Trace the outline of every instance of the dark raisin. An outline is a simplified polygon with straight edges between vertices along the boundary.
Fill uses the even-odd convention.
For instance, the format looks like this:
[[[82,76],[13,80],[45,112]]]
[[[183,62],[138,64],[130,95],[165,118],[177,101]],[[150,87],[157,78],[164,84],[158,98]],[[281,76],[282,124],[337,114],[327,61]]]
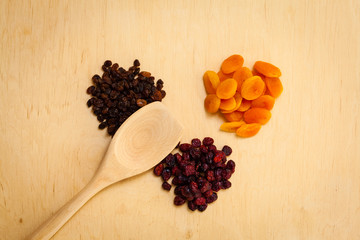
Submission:
[[[135,59],[133,64],[135,64],[133,65],[137,67],[140,66],[140,63],[138,59]]]
[[[100,123],[98,127],[99,129],[103,129],[107,126],[106,122],[101,122],[103,123]]]
[[[87,94],[91,94],[89,95],[93,94],[94,90],[95,90],[95,86],[90,86],[89,88],[88,86],[87,92],[86,90]]]
[[[105,68],[106,67],[110,67],[112,64],[113,63],[109,60],[106,60],[104,63]]]

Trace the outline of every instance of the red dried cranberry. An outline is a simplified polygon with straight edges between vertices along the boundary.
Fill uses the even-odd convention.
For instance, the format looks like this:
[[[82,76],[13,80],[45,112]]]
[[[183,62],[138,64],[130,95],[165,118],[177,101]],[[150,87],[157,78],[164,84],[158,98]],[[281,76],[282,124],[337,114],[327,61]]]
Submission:
[[[202,205],[206,204],[206,199],[203,197],[199,197],[201,198],[196,198],[194,202],[196,205]]]
[[[203,163],[202,165],[201,163],[201,168],[199,170],[203,171],[201,172],[205,172],[209,169],[209,165],[207,163]]]
[[[198,191],[198,184],[196,182],[192,181],[191,181],[189,185],[191,191],[194,193]]]
[[[218,163],[222,161],[223,159],[224,157],[225,159],[225,153],[221,151],[218,151],[215,155],[214,159],[212,160],[216,163]]]
[[[201,156],[201,151],[199,149],[193,148],[191,149],[190,150],[190,154],[191,158],[195,160],[200,158]]]
[[[216,180],[218,181],[222,180],[222,169],[221,168],[217,168],[216,170],[215,168],[214,175]]]
[[[231,155],[232,151],[231,147],[230,147],[226,145],[224,146],[223,146],[222,150],[225,154],[227,156]]]
[[[208,198],[209,197],[213,194],[213,191],[211,189],[209,190],[204,193],[204,197]]]
[[[174,198],[174,204],[178,206],[179,206],[185,203],[185,199],[181,198],[183,197],[177,196]]]
[[[182,186],[177,186],[176,188],[175,186],[174,193],[176,195],[181,195],[181,190]]]
[[[200,139],[196,138],[192,139],[191,143],[193,147],[195,147],[196,148],[201,146],[201,142]]]
[[[167,182],[163,182],[162,187],[164,189],[168,191],[170,191],[171,187],[171,185]]]
[[[162,177],[164,181],[168,181],[170,178],[172,174],[170,168],[167,168],[167,167],[163,170],[162,175]]]
[[[203,145],[208,146],[212,145],[214,142],[214,140],[213,139],[209,137],[205,137],[203,140]]]
[[[181,143],[179,147],[180,151],[184,152],[188,152],[191,148],[192,147],[191,144],[185,143],[182,144]]]
[[[208,151],[207,147],[205,145],[201,145],[200,147],[200,151],[203,153],[207,153]]]
[[[210,151],[214,153],[218,150],[217,149],[215,145],[211,145],[208,147],[208,151]]]
[[[208,203],[211,203],[217,200],[218,198],[217,193],[213,192],[214,193],[210,196],[206,198],[206,202]]]
[[[211,183],[205,180],[200,189],[201,193],[203,193],[211,189],[212,185]]]
[[[203,205],[201,205],[197,207],[200,212],[202,212],[206,210],[207,206],[207,204]]]
[[[226,164],[222,161],[215,164],[215,166],[219,168],[226,168]]]
[[[222,172],[222,178],[226,180],[230,179],[230,178],[232,174],[231,170],[227,169],[223,169]]]
[[[235,162],[233,160],[229,160],[226,165],[226,168],[230,170],[231,170],[232,174],[235,170]]]
[[[227,189],[231,187],[231,185],[232,185],[230,181],[226,180],[222,181],[222,187],[223,189]]]
[[[212,184],[212,190],[216,192],[218,192],[222,187],[222,186],[221,182],[216,182]]]
[[[197,208],[196,203],[195,205],[194,201],[189,201],[188,204],[188,208],[193,211],[195,211]]]
[[[172,169],[172,175],[177,176],[179,176],[181,173],[181,171],[178,166],[174,166]]]
[[[170,153],[165,159],[165,164],[166,162],[167,166],[171,168],[175,166],[176,162],[175,157],[174,158],[173,154]]]
[[[215,181],[216,180],[214,175],[214,171],[212,170],[210,170],[206,172],[206,177],[209,182]]]
[[[178,153],[174,154],[177,164],[178,162],[179,164],[182,160],[182,156]]]
[[[164,169],[164,165],[161,163],[157,165],[156,165],[154,169],[154,173],[156,176],[160,176],[162,173]]]
[[[190,156],[188,152],[184,152],[182,156],[183,161],[190,161]]]

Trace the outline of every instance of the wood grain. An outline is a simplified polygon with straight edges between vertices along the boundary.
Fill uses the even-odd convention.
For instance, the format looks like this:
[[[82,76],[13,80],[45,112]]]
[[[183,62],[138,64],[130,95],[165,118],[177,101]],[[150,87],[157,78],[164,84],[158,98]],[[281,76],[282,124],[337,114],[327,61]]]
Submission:
[[[173,195],[161,190],[161,180],[148,172],[110,187],[93,197],[52,239],[297,239],[360,239],[360,230],[360,4],[358,0],[287,1],[283,0],[235,1],[162,1],[158,0],[112,1],[5,1],[0,1],[0,113],[0,239],[23,239],[86,185],[94,174],[110,142],[104,131],[97,130],[98,123],[85,104],[88,98],[85,91],[93,74],[101,73],[100,67],[104,60],[110,59],[127,68],[136,57],[141,61],[141,68],[164,80],[167,95],[164,101],[186,128],[183,141],[196,137],[212,136],[219,147],[226,144],[233,147],[232,157],[237,165],[236,173],[232,178],[232,188],[219,193],[219,199],[203,213],[189,211],[185,207],[175,207],[172,203]],[[206,69],[217,71],[223,59],[238,52],[245,58],[245,66],[251,67],[258,60],[269,61],[281,69],[284,92],[276,101],[270,120],[254,138],[243,139],[218,130],[223,120],[216,116],[205,113],[203,106],[205,94],[201,78]]]

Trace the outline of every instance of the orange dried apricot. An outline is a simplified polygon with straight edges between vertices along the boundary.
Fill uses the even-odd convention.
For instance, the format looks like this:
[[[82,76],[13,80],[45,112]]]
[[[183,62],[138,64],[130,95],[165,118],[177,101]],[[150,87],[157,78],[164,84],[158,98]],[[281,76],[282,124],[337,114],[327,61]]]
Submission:
[[[236,92],[237,86],[237,81],[231,78],[229,79],[227,79],[221,82],[220,83],[216,90],[216,95],[221,99],[228,99],[234,96]]]
[[[203,76],[203,80],[206,92],[210,94],[212,94],[216,92],[216,88],[217,88],[220,82],[218,75],[213,71],[206,71]]]
[[[236,131],[236,133],[238,136],[246,138],[247,137],[251,137],[257,134],[261,128],[261,125],[257,123],[253,123],[251,124],[244,124],[239,127]]]
[[[219,108],[223,110],[229,110],[233,109],[236,105],[236,101],[235,101],[234,97],[229,98],[231,99],[221,99],[221,102]]]
[[[235,71],[233,75],[233,77],[237,82],[238,83],[237,87],[237,91],[240,92],[242,83],[247,79],[253,76],[253,75],[250,69],[246,67],[241,67],[241,68]]]
[[[216,113],[218,110],[220,106],[221,100],[215,95],[217,94],[208,94],[204,101],[204,105],[207,112],[212,113]]]
[[[274,78],[266,77],[265,79],[265,83],[269,93],[270,93],[270,95],[276,98],[280,96],[283,90],[283,86],[279,78]]]
[[[238,69],[241,68],[244,62],[243,56],[236,54],[234,55],[233,55],[224,60],[221,66],[221,69],[223,73],[228,74],[234,72]]]
[[[258,123],[263,125],[267,123],[270,119],[271,117],[271,113],[269,110],[262,108],[251,108],[245,112],[243,116],[245,122],[248,123]]]
[[[224,74],[221,70],[221,68],[217,74],[219,78],[220,81],[223,81],[229,78],[232,78],[233,77],[233,73],[229,74]]]
[[[223,123],[220,127],[220,130],[228,132],[236,132],[237,129],[243,125],[246,124],[245,122],[241,120],[242,121],[232,122],[227,122]]]
[[[231,122],[237,122],[243,119],[243,113],[238,111],[233,111],[235,112],[227,113],[223,113],[224,118],[228,121]]]
[[[264,108],[268,110],[271,110],[273,108],[275,101],[275,100],[272,96],[268,95],[263,95],[258,98],[252,101],[251,106],[255,108]]]
[[[248,100],[252,100],[257,98],[263,93],[265,85],[264,81],[258,76],[254,76],[249,78],[244,81],[241,87],[241,96],[246,99]]]
[[[244,99],[243,99],[241,104],[239,108],[238,107],[237,111],[244,112],[248,110],[251,106],[251,101]]]
[[[255,61],[254,67],[256,70],[258,72],[268,77],[279,77],[281,76],[281,72],[279,68],[270,63],[265,62],[261,61],[257,61],[256,63]]]

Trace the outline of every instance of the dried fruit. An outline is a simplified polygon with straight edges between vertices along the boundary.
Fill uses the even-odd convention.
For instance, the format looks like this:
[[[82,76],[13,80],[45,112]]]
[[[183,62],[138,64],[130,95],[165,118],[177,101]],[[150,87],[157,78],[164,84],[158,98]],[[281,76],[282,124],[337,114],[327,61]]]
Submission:
[[[220,127],[220,130],[227,132],[236,132],[237,129],[243,125],[246,124],[245,122],[241,120],[242,121],[234,122],[227,122],[223,123]]]
[[[221,99],[220,105],[219,108],[223,110],[231,110],[235,108],[236,106],[236,101],[234,97],[229,98],[231,99]]]
[[[245,80],[253,76],[253,75],[250,69],[246,67],[243,67],[234,72],[233,77],[237,82],[238,83],[237,87],[237,91],[240,92],[241,90],[241,86]]]
[[[209,94],[205,99],[204,104],[206,111],[210,113],[216,113],[220,107],[221,101],[217,96],[218,95],[213,94]]]
[[[221,99],[228,99],[234,96],[236,92],[237,88],[237,83],[235,79],[230,78],[225,80],[220,83],[216,90],[216,95]]]
[[[243,119],[243,113],[238,111],[233,111],[235,112],[227,113],[223,113],[223,115],[227,121],[232,122],[237,122]]]
[[[262,108],[252,108],[250,109],[244,113],[244,121],[247,123],[258,123],[263,125],[267,123],[270,119],[271,117],[271,113],[269,110]]]
[[[219,76],[213,71],[207,71],[204,73],[203,80],[206,92],[209,94],[214,94],[220,82]]]
[[[244,60],[242,56],[236,54],[234,55],[233,55],[224,60],[221,66],[221,69],[223,73],[228,74],[234,72],[238,69],[241,68],[244,62]]]
[[[255,123],[251,123],[253,124],[244,124],[237,129],[236,134],[241,137],[251,137],[257,134],[261,128],[261,124]]]
[[[251,106],[251,104],[252,102],[248,100],[244,99],[243,99],[241,104],[239,108],[238,107],[237,111],[244,112],[248,110]]]
[[[266,77],[264,80],[266,84],[268,90],[271,96],[273,96],[275,98],[279,97],[281,94],[283,90],[283,87],[281,82],[279,78],[274,78]]]
[[[254,108],[264,108],[268,110],[271,110],[273,108],[275,101],[275,100],[272,96],[268,95],[263,95],[256,99],[251,102],[251,106]]]
[[[265,87],[265,83],[264,82],[261,78],[257,76],[254,76],[249,78],[244,81],[241,87],[241,96],[246,99],[248,100],[252,100],[258,98],[262,94]]]
[[[279,77],[281,76],[281,72],[279,68],[270,63],[265,62],[261,61],[257,61],[256,63],[255,61],[254,68],[255,70],[260,73],[267,77]]]
[[[226,74],[221,71],[221,68],[217,74],[221,82],[222,81],[223,81],[229,78],[232,78],[233,74],[234,73]]]

